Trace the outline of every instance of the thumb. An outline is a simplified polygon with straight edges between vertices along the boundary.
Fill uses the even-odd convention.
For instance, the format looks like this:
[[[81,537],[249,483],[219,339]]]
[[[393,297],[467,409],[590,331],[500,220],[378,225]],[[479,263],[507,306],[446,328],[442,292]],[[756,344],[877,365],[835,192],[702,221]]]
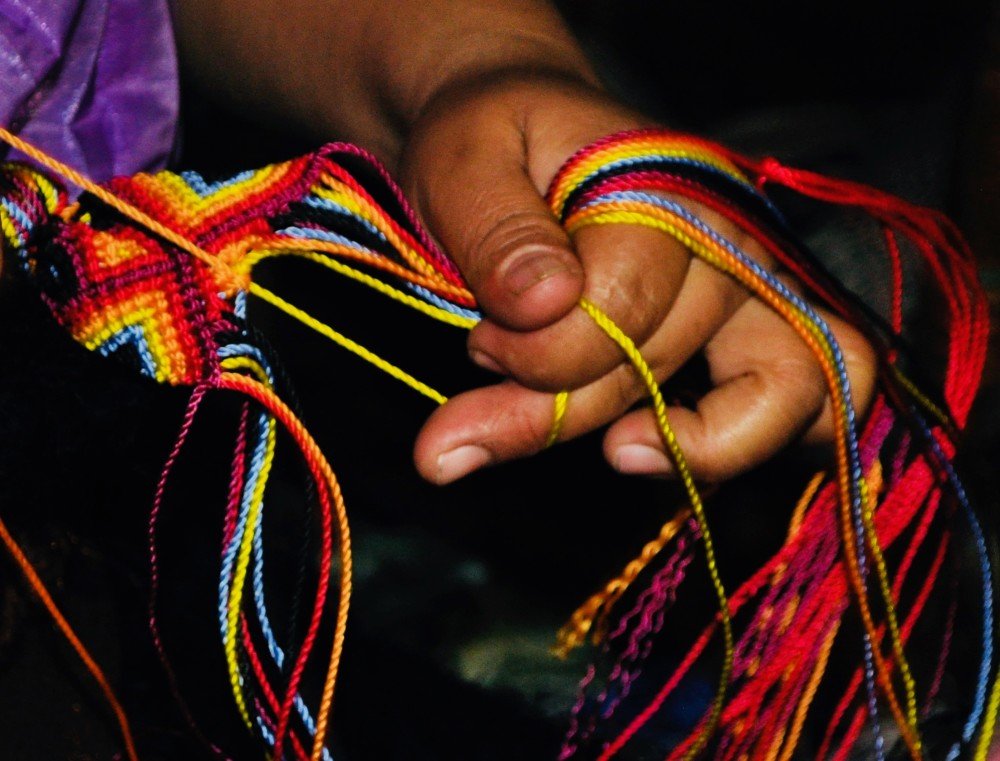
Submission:
[[[486,315],[504,327],[521,331],[538,329],[554,323],[571,311],[583,293],[584,272],[568,237],[549,210],[539,190],[527,174],[524,140],[513,120],[481,119],[479,129],[457,116],[446,115],[415,134],[404,157],[404,184],[420,214],[433,234],[458,265]]]

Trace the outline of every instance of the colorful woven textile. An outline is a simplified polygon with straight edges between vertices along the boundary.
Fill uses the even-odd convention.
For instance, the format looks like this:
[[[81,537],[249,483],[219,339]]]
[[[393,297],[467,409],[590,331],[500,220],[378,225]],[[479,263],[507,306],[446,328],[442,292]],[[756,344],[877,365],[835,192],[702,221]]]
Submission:
[[[648,388],[654,414],[689,501],[627,567],[579,609],[558,636],[560,653],[593,639],[599,656],[582,683],[560,757],[610,757],[633,750],[644,727],[678,689],[698,660],[721,660],[717,690],[670,758],[787,759],[800,755],[804,728],[818,693],[834,704],[817,756],[847,758],[866,730],[873,758],[887,758],[891,733],[913,758],[924,758],[921,726],[941,679],[920,683],[909,663],[914,627],[946,571],[955,519],[965,519],[980,568],[983,609],[970,617],[981,628],[981,662],[970,681],[967,720],[947,750],[950,759],[971,748],[984,759],[1000,699],[995,679],[993,581],[984,533],[952,465],[958,433],[965,425],[985,359],[986,307],[969,250],[945,217],[867,188],[784,167],[774,160],[751,161],[709,142],[667,132],[649,131],[610,136],[572,156],[554,180],[547,200],[569,233],[594,224],[637,224],[661,231],[736,280],[781,315],[808,345],[824,373],[836,422],[835,459],[813,479],[794,512],[784,546],[747,579],[731,579],[716,549],[703,501],[670,427],[667,403],[640,352],[596,304],[584,299],[580,306],[624,353]],[[139,175],[94,187],[74,205],[55,178],[19,164],[0,170],[0,217],[5,243],[62,325],[87,348],[125,360],[156,381],[195,389],[155,497],[151,523],[153,599],[158,589],[156,525],[170,473],[206,393],[217,388],[245,395],[224,519],[216,617],[237,713],[277,758],[326,759],[330,708],[343,646],[351,584],[350,538],[338,483],[320,450],[287,404],[273,358],[246,319],[248,296],[266,301],[440,404],[445,396],[253,281],[253,267],[262,259],[299,255],[448,324],[470,329],[480,317],[455,265],[434,245],[384,170],[359,148],[337,144],[306,157],[210,184],[194,173]],[[263,591],[264,510],[279,425],[292,435],[314,480],[321,509],[319,563],[313,605],[300,642],[278,642]],[[762,189],[769,184],[865,213],[882,229],[893,276],[893,313],[877,316],[836,281],[803,245]],[[669,624],[668,610],[700,555],[719,610],[668,678],[644,691],[634,690],[659,633]],[[946,305],[946,365],[936,374],[907,345],[901,313],[903,256],[919,258]],[[857,421],[841,348],[812,301],[852,322],[879,354],[879,393],[865,421]],[[719,212],[752,237],[806,287],[809,302],[698,218],[703,207]],[[320,626],[329,615],[335,630],[321,691],[309,695],[302,674],[318,665],[315,647]],[[835,646],[851,654],[856,668],[846,682],[827,673]],[[554,441],[572,393],[554,397]],[[935,671],[945,670],[952,622],[941,628],[943,654]],[[169,644],[162,641],[153,615],[152,634],[169,669]],[[921,387],[911,379],[939,376],[940,387]],[[52,170],[82,183],[69,169],[47,161]],[[859,635],[843,622],[854,615],[860,623]]]

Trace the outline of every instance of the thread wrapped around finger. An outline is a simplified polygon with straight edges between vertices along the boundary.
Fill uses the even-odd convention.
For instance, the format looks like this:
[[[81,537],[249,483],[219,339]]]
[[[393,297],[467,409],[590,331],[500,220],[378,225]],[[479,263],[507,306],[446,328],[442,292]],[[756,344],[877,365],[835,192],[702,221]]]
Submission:
[[[958,513],[968,520],[982,582],[982,647],[967,718],[949,750],[953,757],[973,743],[983,759],[995,724],[1000,688],[988,689],[994,666],[992,572],[982,529],[953,467],[957,434],[966,423],[985,357],[986,308],[969,251],[947,219],[876,191],[785,167],[773,159],[749,160],[713,143],[667,131],[647,130],[610,136],[573,155],[554,178],[546,200],[570,235],[590,225],[640,225],[670,236],[774,310],[793,328],[822,370],[834,414],[835,462],[810,482],[794,511],[784,545],[746,579],[732,578],[714,546],[711,515],[669,422],[666,401],[640,350],[596,304],[585,298],[579,306],[625,355],[646,389],[661,438],[688,500],[622,571],[585,602],[557,637],[563,655],[592,637],[598,658],[583,681],[560,757],[583,753],[609,759],[631,743],[717,641],[722,655],[716,691],[670,757],[792,758],[818,693],[842,690],[820,746],[844,758],[868,726],[876,756],[884,759],[890,720],[913,758],[923,757],[921,722],[940,681],[919,685],[906,656],[914,627],[938,586]],[[351,543],[339,481],[287,398],[277,359],[252,326],[254,300],[280,310],[440,405],[448,396],[254,280],[254,268],[262,261],[299,257],[457,329],[470,330],[482,317],[455,264],[437,247],[384,169],[355,145],[332,144],[308,156],[211,184],[195,173],[139,175],[98,186],[2,130],[0,135],[48,169],[6,164],[0,172],[0,227],[9,255],[29,277],[60,324],[86,348],[123,360],[157,382],[194,388],[191,403],[158,487],[151,520],[153,587],[156,591],[156,518],[167,505],[169,476],[207,392],[239,393],[246,401],[232,461],[230,492],[224,512],[217,612],[219,636],[237,713],[277,758],[329,758],[326,738],[345,635],[351,588]],[[862,210],[881,227],[895,273],[904,247],[919,255],[948,308],[946,365],[939,390],[913,380],[914,363],[901,336],[902,277],[893,277],[893,314],[881,316],[852,296],[796,238],[791,225],[762,189],[781,184],[812,199]],[[289,433],[305,463],[319,502],[320,553],[312,610],[302,641],[278,643],[263,593],[265,509],[279,426]],[[695,556],[702,555],[718,610],[660,688],[633,691]],[[815,302],[856,327],[878,352],[880,386],[867,420],[857,420],[844,354]],[[719,213],[754,240],[802,284],[809,298],[802,297],[696,216],[696,207]],[[322,622],[331,615],[336,625],[320,693],[304,688]],[[845,689],[826,678],[834,648],[854,653],[855,673]],[[555,395],[548,447],[566,437],[572,390]],[[863,624],[860,642],[846,643],[842,623],[853,608]],[[161,639],[153,616],[153,637],[168,668],[170,644]],[[88,191],[72,202],[59,177]],[[928,569],[922,579],[912,579],[914,565]]]

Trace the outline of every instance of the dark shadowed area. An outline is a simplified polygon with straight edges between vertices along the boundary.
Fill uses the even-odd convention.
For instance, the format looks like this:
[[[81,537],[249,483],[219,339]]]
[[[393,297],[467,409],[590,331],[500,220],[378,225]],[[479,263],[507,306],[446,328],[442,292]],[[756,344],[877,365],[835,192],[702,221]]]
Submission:
[[[440,489],[421,482],[411,463],[411,443],[431,404],[261,304],[251,316],[276,347],[295,386],[304,418],[342,481],[355,533],[357,590],[334,715],[332,752],[337,761],[431,759],[555,759],[586,654],[562,663],[547,654],[555,632],[576,605],[631,558],[681,500],[672,484],[619,477],[602,461],[598,434]],[[613,90],[668,124],[710,136],[751,154],[773,153],[788,163],[873,184],[956,215],[982,250],[983,278],[999,305],[1000,47],[996,9],[983,2],[920,8],[912,4],[701,3],[579,0],[562,4]],[[0,509],[77,629],[120,690],[146,761],[213,758],[177,709],[148,636],[146,523],[156,480],[180,421],[187,395],[152,384],[74,344],[54,323],[25,284],[7,267],[0,285]],[[227,465],[239,410],[232,398],[212,398],[195,428],[165,506],[161,532],[163,633],[181,689],[202,731],[237,759],[261,757],[235,716],[215,631],[216,569]],[[0,756],[11,761],[118,759],[118,732],[99,694],[5,555],[0,557]],[[316,274],[307,264],[280,263],[263,270],[265,280],[333,325],[450,394],[489,380],[466,359],[463,333],[425,321],[351,283]],[[825,452],[795,452],[714,492],[709,505],[726,579],[735,583],[780,544],[794,499]],[[183,140],[176,164],[217,177],[315,149],[296,136],[260,127],[186,92]],[[791,210],[801,234],[853,288],[878,307],[886,300],[878,269],[865,260],[873,231],[809,208]],[[275,620],[283,620],[298,570],[305,501],[300,465],[279,457],[268,531],[287,540],[267,562]],[[963,461],[982,514],[996,511],[1000,375],[993,363]],[[654,724],[629,758],[661,758],[711,693],[716,676],[710,664]],[[653,668],[665,669],[715,610],[700,567],[668,619]],[[976,663],[972,645],[956,659],[934,720],[948,737],[965,714],[968,696],[955,686]],[[675,396],[696,393],[705,381],[696,362],[670,385]],[[933,307],[916,296],[905,307],[916,324],[933,323]],[[935,664],[914,662],[918,678]]]

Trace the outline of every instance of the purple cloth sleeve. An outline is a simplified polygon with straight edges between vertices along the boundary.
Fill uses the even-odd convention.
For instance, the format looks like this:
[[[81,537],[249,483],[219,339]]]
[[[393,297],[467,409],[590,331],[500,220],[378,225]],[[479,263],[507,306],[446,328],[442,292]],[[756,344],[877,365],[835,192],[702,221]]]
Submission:
[[[95,180],[102,181],[114,176],[163,167],[170,155],[176,135],[179,101],[176,56],[167,0],[0,0],[0,123]],[[11,150],[9,158],[22,158]]]

